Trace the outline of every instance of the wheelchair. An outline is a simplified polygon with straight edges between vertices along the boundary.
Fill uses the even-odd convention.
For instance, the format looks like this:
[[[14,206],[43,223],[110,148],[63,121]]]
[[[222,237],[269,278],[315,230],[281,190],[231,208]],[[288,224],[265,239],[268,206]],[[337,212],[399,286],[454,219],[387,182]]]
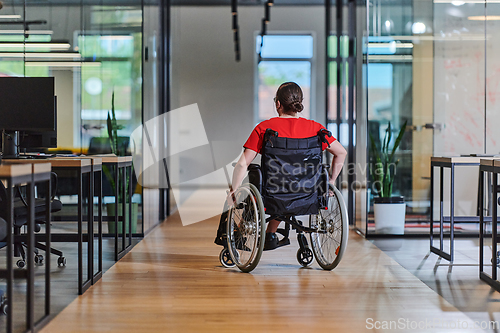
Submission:
[[[317,136],[304,139],[281,138],[276,131],[269,129],[265,132],[262,154],[262,165],[252,164],[248,166],[248,182],[239,187],[234,194],[232,207],[225,203],[220,225],[218,234],[215,243],[224,246],[219,256],[220,263],[226,268],[237,267],[243,272],[251,272],[258,264],[263,253],[265,236],[265,224],[272,220],[285,221],[285,227],[276,231],[284,237],[279,243],[289,244],[289,233],[291,229],[296,231],[299,247],[297,254],[297,262],[304,267],[310,265],[315,258],[320,267],[326,270],[333,270],[340,262],[348,242],[348,226],[347,211],[340,191],[328,182],[328,164],[321,164],[322,150],[322,142],[329,143],[324,136],[332,134],[325,130],[320,131]],[[308,216],[309,221],[307,225],[297,219],[297,216]],[[310,248],[305,234],[309,234]]]

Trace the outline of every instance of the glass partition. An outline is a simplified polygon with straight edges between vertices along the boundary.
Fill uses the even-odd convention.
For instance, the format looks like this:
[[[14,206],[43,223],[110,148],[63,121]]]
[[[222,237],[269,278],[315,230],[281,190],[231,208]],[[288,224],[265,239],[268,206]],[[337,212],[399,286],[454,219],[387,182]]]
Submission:
[[[391,146],[403,123],[407,122],[407,128],[395,159],[399,161],[394,179],[393,196],[404,196],[406,204],[406,216],[405,233],[429,233],[430,199],[430,156],[455,156],[475,154],[496,154],[500,152],[494,131],[500,120],[496,111],[497,61],[495,54],[499,8],[497,3],[486,1],[459,1],[437,0],[390,2],[375,0],[367,5],[368,35],[365,55],[367,71],[366,86],[367,98],[368,132],[379,147],[382,141],[390,120],[392,128]],[[471,194],[477,187],[477,177],[476,173],[457,174],[461,183],[455,187],[455,200],[461,204],[455,206],[455,215],[472,216],[477,213],[477,196]],[[368,210],[367,233],[378,233],[373,220],[373,198],[378,196],[369,184],[366,206]],[[457,232],[477,232],[477,224],[458,225]],[[369,159],[374,162],[374,152],[369,148]],[[449,196],[445,190],[445,207]],[[372,186],[374,177],[368,176]]]

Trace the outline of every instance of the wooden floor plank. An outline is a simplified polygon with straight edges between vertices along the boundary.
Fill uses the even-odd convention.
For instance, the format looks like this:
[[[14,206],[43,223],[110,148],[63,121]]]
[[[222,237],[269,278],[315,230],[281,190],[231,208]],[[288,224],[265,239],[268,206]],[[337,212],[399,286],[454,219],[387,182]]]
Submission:
[[[310,268],[302,268],[296,261],[297,241],[292,239],[292,245],[264,253],[259,266],[250,274],[241,273],[236,269],[225,269],[219,264],[218,255],[221,248],[213,244],[218,218],[183,227],[177,215],[173,215],[140,243],[125,257],[104,274],[102,280],[73,302],[45,327],[44,332],[257,332],[367,332],[367,318],[382,321],[402,321],[408,324],[429,324],[439,319],[442,324],[420,330],[427,332],[451,332],[456,330],[442,325],[449,323],[466,323],[469,328],[474,327],[471,320],[371,243],[351,231],[348,247],[340,265],[331,272],[323,271],[316,263]]]

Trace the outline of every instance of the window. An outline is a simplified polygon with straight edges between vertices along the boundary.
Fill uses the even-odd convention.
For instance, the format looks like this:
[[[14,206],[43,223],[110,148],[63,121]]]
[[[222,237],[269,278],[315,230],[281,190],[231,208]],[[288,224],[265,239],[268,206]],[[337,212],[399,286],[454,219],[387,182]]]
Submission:
[[[261,48],[261,36],[257,36],[256,41],[256,50],[261,53],[261,60],[258,64],[257,69],[257,87],[258,91],[256,105],[256,123],[277,116],[274,104],[273,99],[278,88],[283,82],[292,81],[300,85],[304,94],[304,109],[301,113],[301,117],[310,118],[311,114],[311,81],[313,53],[313,37],[309,35],[265,35]]]

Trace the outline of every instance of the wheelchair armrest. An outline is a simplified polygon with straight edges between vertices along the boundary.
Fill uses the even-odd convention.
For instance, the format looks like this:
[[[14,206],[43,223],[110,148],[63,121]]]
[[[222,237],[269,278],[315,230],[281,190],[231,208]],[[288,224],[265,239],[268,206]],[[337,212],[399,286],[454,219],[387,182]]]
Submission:
[[[256,164],[250,164],[248,167],[248,174],[249,182],[255,186],[260,193],[262,193],[263,174],[262,173],[260,165]]]
[[[261,168],[262,167],[258,164],[251,163],[248,167],[248,169],[247,167],[248,171],[256,170],[260,170]]]
[[[318,188],[318,193],[321,197],[325,192],[326,194],[328,191],[329,177],[329,173],[328,171],[330,166],[327,164],[321,164],[322,169],[321,170],[320,182]]]

